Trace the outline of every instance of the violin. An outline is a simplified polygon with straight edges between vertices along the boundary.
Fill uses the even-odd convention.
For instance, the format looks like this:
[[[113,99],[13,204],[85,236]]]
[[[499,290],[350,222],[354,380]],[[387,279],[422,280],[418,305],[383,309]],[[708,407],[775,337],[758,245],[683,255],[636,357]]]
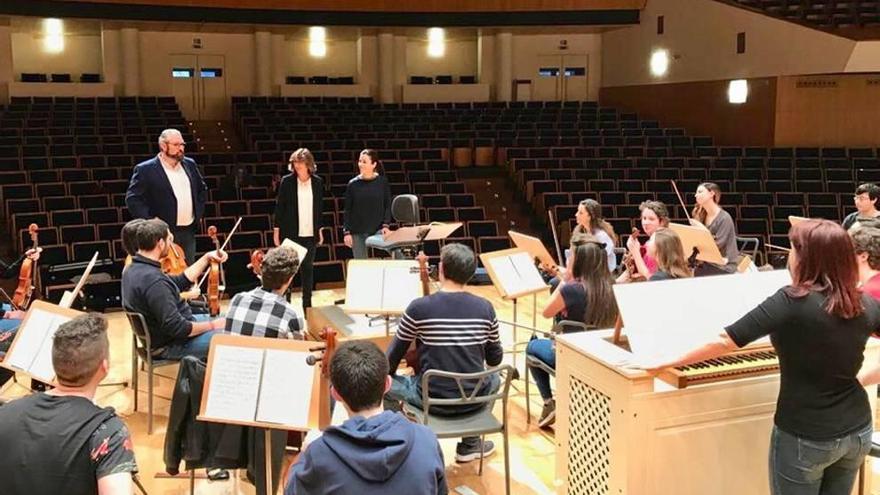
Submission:
[[[12,299],[12,305],[18,309],[26,309],[31,301],[34,290],[39,278],[36,262],[29,257],[25,257],[22,262],[19,274],[18,284]],[[36,252],[38,245],[38,225],[34,223],[29,225],[28,231],[32,241],[32,249]]]
[[[187,267],[184,250],[180,246],[173,242],[172,241],[169,245],[167,254],[160,259],[161,268],[163,272],[169,275],[178,275],[184,272]]]
[[[207,302],[209,310],[209,314],[213,317],[218,316],[220,312],[220,293],[221,271],[221,264],[217,261],[211,259],[209,269],[207,295]],[[220,246],[217,237],[217,229],[214,225],[208,227],[208,234],[211,238],[219,256]]]
[[[262,250],[258,249],[254,249],[251,253],[250,258],[250,262],[246,267],[252,271],[256,277],[261,278],[261,267],[265,254]]]

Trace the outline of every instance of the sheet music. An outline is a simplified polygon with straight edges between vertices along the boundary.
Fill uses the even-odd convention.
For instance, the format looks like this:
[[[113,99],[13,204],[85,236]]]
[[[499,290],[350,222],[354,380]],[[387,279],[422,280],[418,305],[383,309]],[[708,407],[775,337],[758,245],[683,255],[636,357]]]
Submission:
[[[315,368],[308,365],[306,360],[308,353],[270,349],[266,349],[263,367],[263,374],[255,420],[273,423],[306,427],[309,419],[309,401],[303,399],[311,397]]]
[[[383,275],[381,267],[362,264],[350,264],[347,275],[346,286],[346,306],[353,308],[362,308],[377,309],[381,307],[383,293],[381,286]]]
[[[527,253],[517,253],[510,257],[512,264],[527,290],[530,290],[546,286],[545,282],[541,277],[535,265],[532,257]]]
[[[213,366],[204,415],[213,418],[241,421],[254,421],[264,356],[264,349],[217,345],[214,349]]]
[[[526,291],[527,288],[514,267],[510,257],[502,256],[490,259],[489,262],[496,276],[506,295],[517,294]]]
[[[386,266],[384,269],[382,289],[382,298],[381,309],[402,313],[413,300],[422,295],[420,276],[417,263],[411,266]],[[414,273],[412,268],[415,268]]]
[[[26,327],[19,328],[19,336],[11,355],[7,356],[8,364],[24,371],[46,382],[51,382],[55,375],[51,357],[52,345],[54,335],[60,325],[70,320],[71,318],[32,307],[28,315]]]
[[[285,247],[294,249],[297,254],[301,265],[306,256],[308,251],[305,247],[287,238],[285,238],[281,243],[280,247]]]
[[[674,357],[716,338],[726,326],[732,324],[779,289],[792,283],[788,270],[657,281],[648,283],[615,285],[613,289],[624,323],[624,331],[635,354]]]

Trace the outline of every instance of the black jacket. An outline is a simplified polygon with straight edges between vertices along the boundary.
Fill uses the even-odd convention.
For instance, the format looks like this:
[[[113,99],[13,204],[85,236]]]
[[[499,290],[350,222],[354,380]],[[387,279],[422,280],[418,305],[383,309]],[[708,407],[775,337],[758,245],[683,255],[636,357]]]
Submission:
[[[126,204],[133,218],[143,218],[147,219],[157,217],[163,220],[172,228],[176,227],[177,217],[177,201],[168,178],[163,169],[160,159],[156,156],[135,166],[125,197]],[[190,158],[184,158],[182,164],[190,181],[194,218],[194,223],[203,217],[207,192],[207,187],[195,162]]]
[[[201,421],[195,420],[199,413],[207,365],[200,360],[191,356],[186,356],[181,360],[170,409],[164,449],[164,459],[167,473],[174,475],[178,473],[181,460],[185,461],[187,470],[205,467],[234,469],[246,467],[256,483],[256,493],[265,493],[265,470],[264,429]],[[282,430],[272,430],[272,462],[273,484],[277,490],[287,433]]]
[[[299,227],[297,177],[295,173],[290,173],[283,178],[279,187],[276,203],[274,219],[274,227],[279,228],[281,240],[288,238],[292,239],[298,237]],[[314,236],[318,237],[318,231],[322,225],[324,182],[319,176],[312,174],[311,179],[312,196],[313,202],[312,208]]]

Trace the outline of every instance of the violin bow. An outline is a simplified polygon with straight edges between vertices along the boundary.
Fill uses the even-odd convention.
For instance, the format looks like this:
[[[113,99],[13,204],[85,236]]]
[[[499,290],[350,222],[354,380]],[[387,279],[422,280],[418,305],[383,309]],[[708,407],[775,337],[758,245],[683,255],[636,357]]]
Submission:
[[[225,249],[229,241],[238,228],[242,220],[242,217],[239,217],[233,228],[227,236],[219,250],[222,251]],[[202,277],[199,281],[198,286],[201,287],[211,270],[206,270]],[[221,276],[224,287],[225,287],[225,276],[222,270],[222,263],[221,266]]]
[[[554,245],[557,256],[557,263],[564,263],[560,247],[556,230],[556,226],[555,217],[552,208],[548,210],[548,215],[550,224],[553,237]]]
[[[691,218],[684,201],[674,180],[670,180],[671,183],[674,190],[683,209],[685,214],[690,222]]]

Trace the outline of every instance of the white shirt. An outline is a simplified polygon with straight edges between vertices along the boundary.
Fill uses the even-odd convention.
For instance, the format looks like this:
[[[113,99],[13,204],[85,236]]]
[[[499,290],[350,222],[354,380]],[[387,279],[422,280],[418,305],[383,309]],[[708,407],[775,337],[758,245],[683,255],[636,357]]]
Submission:
[[[314,237],[313,212],[313,199],[311,182],[311,178],[304,182],[296,178],[297,188],[297,200],[298,222],[298,237]]]
[[[176,226],[187,226],[192,224],[194,220],[194,214],[190,180],[181,162],[172,168],[160,155],[159,157],[164,171],[170,183],[177,203],[177,217]]]

